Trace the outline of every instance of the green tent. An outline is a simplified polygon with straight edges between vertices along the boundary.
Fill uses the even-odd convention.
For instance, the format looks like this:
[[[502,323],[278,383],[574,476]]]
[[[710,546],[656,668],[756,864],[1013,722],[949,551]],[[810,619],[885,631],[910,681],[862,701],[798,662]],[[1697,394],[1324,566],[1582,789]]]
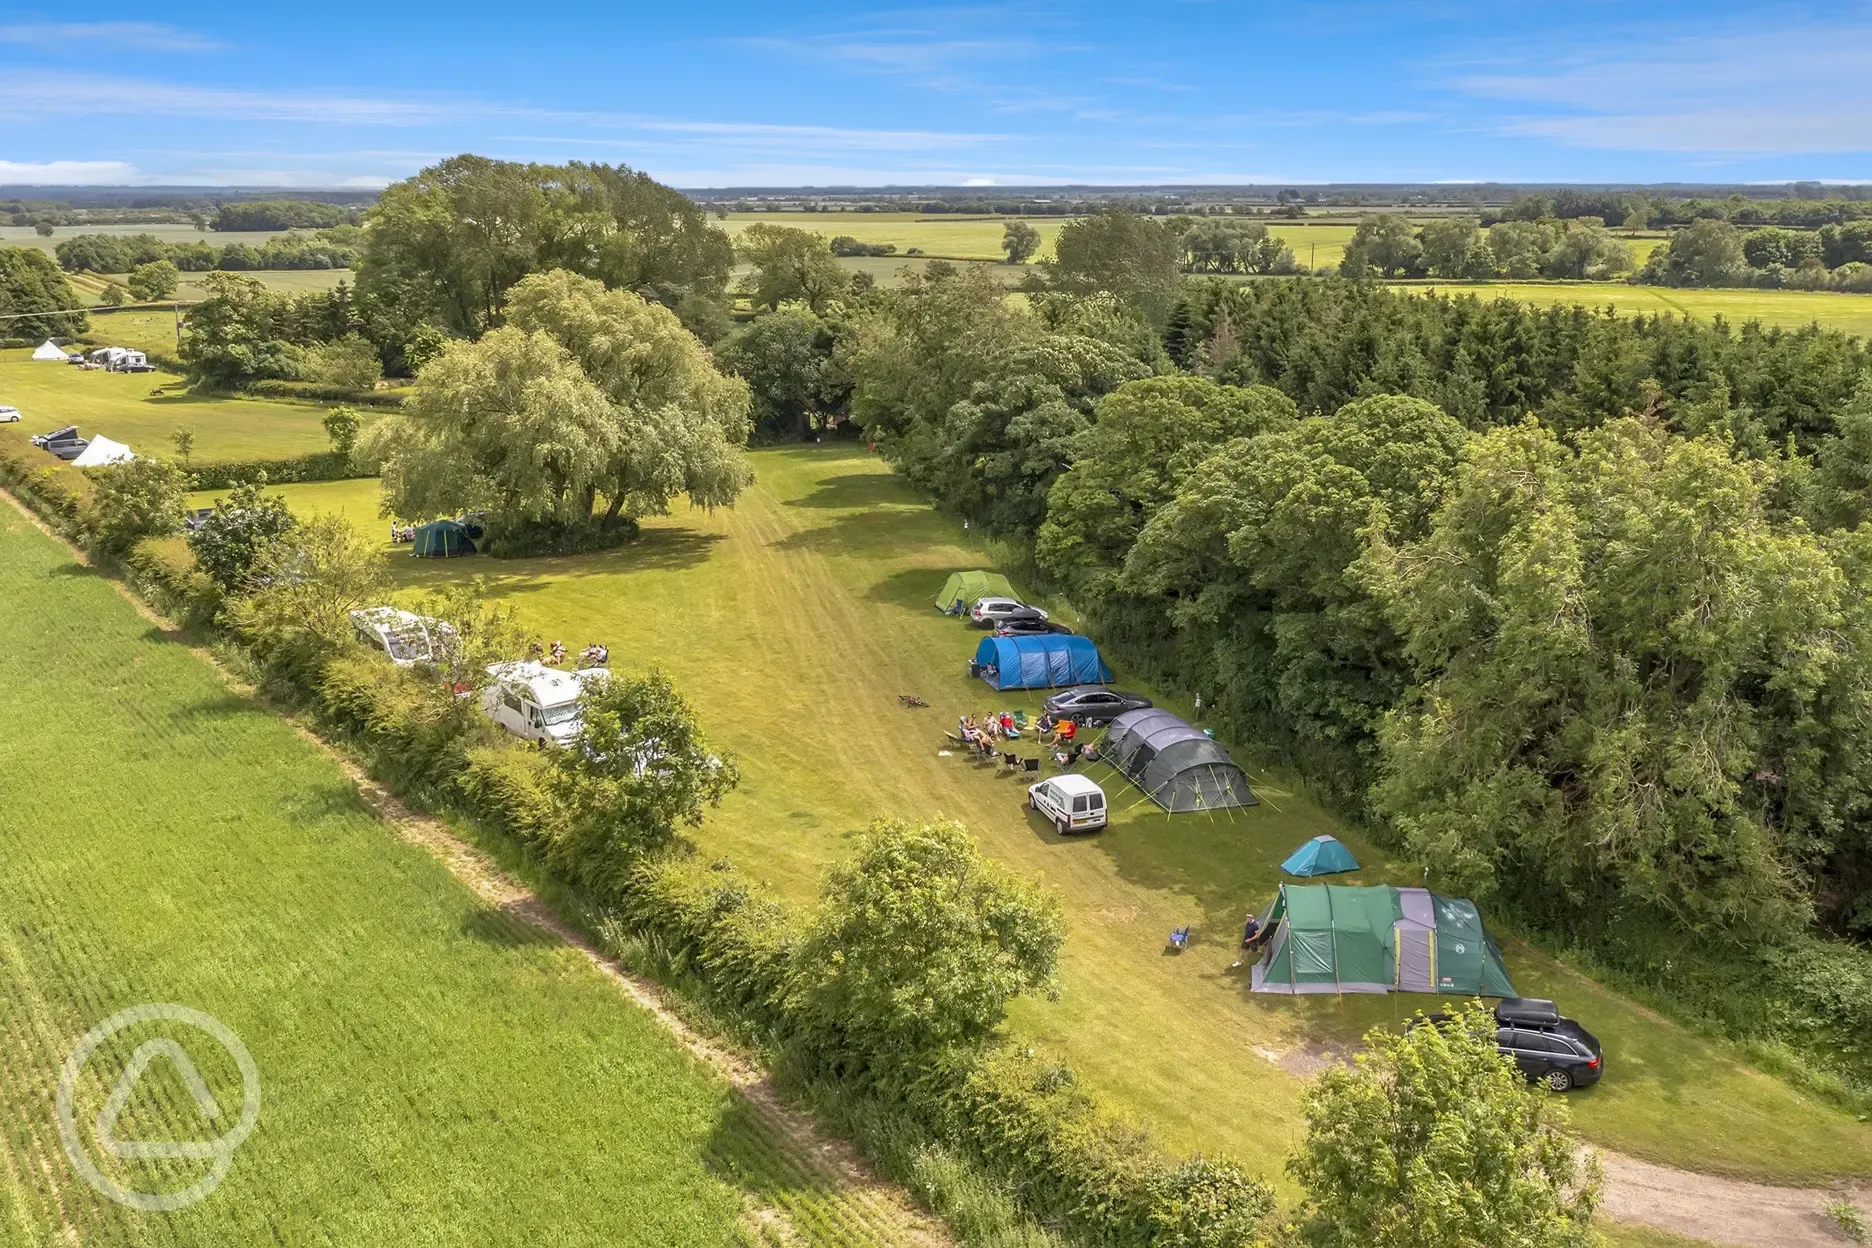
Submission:
[[[412,556],[446,558],[476,554],[476,548],[468,527],[456,521],[444,519],[419,526],[415,531],[412,548]]]
[[[972,570],[953,573],[949,576],[936,600],[936,606],[946,613],[955,614],[983,597],[1017,597],[1009,581],[1002,574]]]
[[[1484,929],[1478,909],[1469,900],[1446,898],[1419,888],[1282,885],[1262,928],[1270,933],[1262,956],[1252,970],[1251,985],[1255,992],[1298,994],[1407,991],[1503,997],[1516,996],[1497,947]]]

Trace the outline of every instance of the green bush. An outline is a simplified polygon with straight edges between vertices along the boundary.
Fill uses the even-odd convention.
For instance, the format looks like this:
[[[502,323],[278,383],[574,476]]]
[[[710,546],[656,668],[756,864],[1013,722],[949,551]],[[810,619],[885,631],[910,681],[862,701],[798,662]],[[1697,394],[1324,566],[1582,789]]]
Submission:
[[[267,482],[277,485],[343,480],[361,475],[346,456],[332,450],[279,460],[252,460],[191,466],[190,476],[195,490],[221,490],[263,476]]]

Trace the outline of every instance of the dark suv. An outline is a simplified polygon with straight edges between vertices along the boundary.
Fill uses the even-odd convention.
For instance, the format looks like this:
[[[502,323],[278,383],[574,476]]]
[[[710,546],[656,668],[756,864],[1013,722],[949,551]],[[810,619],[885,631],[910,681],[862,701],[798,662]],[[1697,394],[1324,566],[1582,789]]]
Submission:
[[[1562,1017],[1551,1000],[1506,997],[1496,1005],[1497,1042],[1499,1053],[1512,1058],[1528,1080],[1541,1082],[1557,1093],[1598,1082],[1604,1068],[1600,1042],[1573,1020]]]
[[[1044,700],[1043,709],[1057,718],[1069,718],[1086,726],[1098,727],[1128,711],[1151,708],[1152,702],[1147,698],[1097,686],[1078,686],[1053,694]]]

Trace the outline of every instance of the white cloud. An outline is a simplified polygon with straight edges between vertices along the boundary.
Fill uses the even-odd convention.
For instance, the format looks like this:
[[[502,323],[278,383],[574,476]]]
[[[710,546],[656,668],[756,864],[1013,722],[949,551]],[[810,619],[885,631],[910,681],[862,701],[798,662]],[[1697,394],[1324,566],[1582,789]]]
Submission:
[[[997,185],[995,178],[984,176],[975,176],[964,179],[961,185],[965,187],[993,187]]]
[[[120,161],[81,161],[61,160],[46,162],[23,162],[0,160],[0,184],[22,185],[124,185],[146,180],[132,164]]]
[[[0,43],[46,46],[63,45],[81,47],[98,44],[163,51],[209,51],[225,46],[197,34],[158,23],[121,21],[59,23],[28,23],[0,25]]]
[[[1611,47],[1562,48],[1504,58],[1453,75],[1451,85],[1468,94],[1514,104],[1540,106],[1542,111],[1521,110],[1498,118],[1486,128],[1513,135],[1544,137],[1583,148],[1723,154],[1856,152],[1872,150],[1866,119],[1872,105],[1872,26],[1860,15],[1831,23],[1760,22],[1754,28],[1683,36],[1615,30]]]

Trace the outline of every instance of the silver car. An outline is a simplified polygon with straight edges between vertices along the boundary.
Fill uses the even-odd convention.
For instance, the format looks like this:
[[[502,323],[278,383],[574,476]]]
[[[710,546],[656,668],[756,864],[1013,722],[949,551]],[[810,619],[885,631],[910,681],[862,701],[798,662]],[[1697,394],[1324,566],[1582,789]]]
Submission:
[[[1011,616],[1018,615],[1025,617],[1037,616],[1042,620],[1047,619],[1047,613],[1041,609],[1028,606],[1014,599],[1002,597],[991,597],[978,600],[970,610],[970,619],[977,627],[990,628]]]

